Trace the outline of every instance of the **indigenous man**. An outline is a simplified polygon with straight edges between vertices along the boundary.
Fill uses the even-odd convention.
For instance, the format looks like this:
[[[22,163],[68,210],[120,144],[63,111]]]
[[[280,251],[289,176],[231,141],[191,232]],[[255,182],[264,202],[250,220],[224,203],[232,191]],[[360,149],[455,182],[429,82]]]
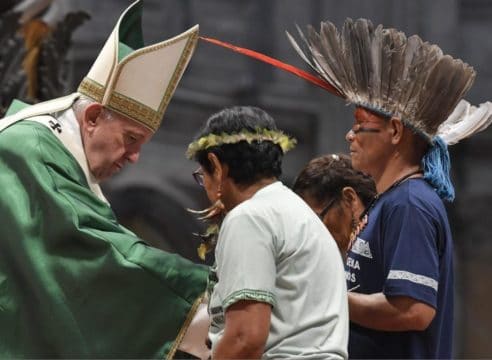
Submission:
[[[209,281],[210,296],[209,311],[212,319],[209,334],[214,359],[347,359],[348,309],[342,260],[334,240],[316,214],[296,195],[279,181],[283,156],[296,142],[278,130],[273,119],[263,110],[253,107],[235,107],[225,109],[211,116],[188,149],[188,157],[200,163],[200,168],[195,172],[198,183],[203,185],[209,199],[213,204],[205,217],[217,219],[218,212],[223,216],[216,237],[207,243],[215,250],[215,263],[211,270]]]
[[[90,71],[80,85],[77,93],[19,110],[22,105],[18,103],[11,107],[9,116],[0,121],[0,218],[2,222],[0,249],[0,358],[32,357],[87,358],[117,357],[124,358],[172,357],[178,348],[202,357],[205,340],[196,335],[195,327],[188,328],[200,306],[202,294],[205,290],[207,273],[205,269],[182,258],[150,247],[118,223],[98,184],[122,169],[126,164],[137,162],[141,148],[158,128],[165,110],[196,45],[198,25],[165,42],[144,47],[141,29],[142,2],[138,0],[124,12]],[[181,340],[198,337],[198,347]]]
[[[348,19],[340,32],[329,22],[321,24],[320,35],[310,28],[305,40],[306,53],[293,41],[294,45],[308,63],[346,100],[356,105],[354,125],[347,135],[353,167],[374,177],[378,193],[363,215],[368,215],[368,224],[348,252],[346,267],[351,325],[348,355],[353,358],[450,358],[452,353],[453,317],[453,247],[449,223],[442,199],[450,201],[454,199],[454,192],[449,176],[449,157],[447,146],[485,127],[484,123],[490,122],[491,107],[489,102],[477,110],[465,102],[460,104],[459,115],[455,114],[445,121],[472,84],[475,76],[474,70],[462,61],[443,54],[439,47],[424,42],[417,36],[408,37],[395,29],[374,28],[370,21],[363,19],[355,21]]]

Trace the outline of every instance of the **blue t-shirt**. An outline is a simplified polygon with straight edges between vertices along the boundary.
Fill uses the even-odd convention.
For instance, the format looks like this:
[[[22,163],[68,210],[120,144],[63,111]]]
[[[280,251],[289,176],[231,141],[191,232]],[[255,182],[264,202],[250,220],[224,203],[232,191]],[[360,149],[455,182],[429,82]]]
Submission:
[[[350,323],[349,358],[451,358],[453,327],[453,268],[452,263],[453,251],[452,238],[445,208],[441,200],[431,186],[422,179],[409,179],[382,195],[370,212],[367,226],[358,237],[348,255],[346,265],[347,288],[351,291],[367,294],[382,292],[387,296],[407,296],[430,305],[436,309],[436,315],[428,328],[423,331],[390,332],[373,330]]]

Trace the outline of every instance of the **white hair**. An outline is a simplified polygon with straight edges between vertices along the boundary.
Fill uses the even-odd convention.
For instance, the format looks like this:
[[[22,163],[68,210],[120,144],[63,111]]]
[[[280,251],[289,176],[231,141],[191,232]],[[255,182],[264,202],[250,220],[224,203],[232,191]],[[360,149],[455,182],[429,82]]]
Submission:
[[[90,105],[98,102],[84,95],[80,95],[80,97],[76,100],[72,106],[72,108],[74,111],[78,119],[80,113],[81,114],[89,105]],[[114,118],[112,111],[103,107],[101,117],[102,117],[106,120],[109,120]]]

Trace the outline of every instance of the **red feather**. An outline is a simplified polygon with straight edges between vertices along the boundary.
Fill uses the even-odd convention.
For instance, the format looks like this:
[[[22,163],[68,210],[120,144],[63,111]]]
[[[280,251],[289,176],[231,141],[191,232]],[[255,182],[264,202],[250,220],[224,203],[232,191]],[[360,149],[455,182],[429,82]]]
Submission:
[[[230,49],[234,51],[272,65],[285,71],[289,72],[310,82],[322,88],[339,97],[343,97],[336,88],[335,88],[327,81],[289,64],[280,61],[276,59],[252,50],[240,47],[212,38],[204,37],[200,36],[200,39],[214,44],[223,47]]]

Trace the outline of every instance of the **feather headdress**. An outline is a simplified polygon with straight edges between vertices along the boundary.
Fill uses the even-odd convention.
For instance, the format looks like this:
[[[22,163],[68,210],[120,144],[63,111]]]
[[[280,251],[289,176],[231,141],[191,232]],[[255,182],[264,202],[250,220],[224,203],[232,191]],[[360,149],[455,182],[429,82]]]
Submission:
[[[305,62],[322,78],[328,82],[349,102],[369,109],[385,115],[399,117],[406,125],[423,135],[430,143],[440,124],[444,122],[473,83],[476,74],[472,67],[460,60],[444,54],[438,46],[425,42],[415,34],[407,38],[403,32],[380,25],[376,27],[367,19],[346,19],[340,33],[331,22],[322,22],[320,32],[316,32],[312,26],[308,26],[306,34],[297,28],[301,40],[299,45],[288,32],[287,35],[294,48]]]
[[[434,187],[441,198],[450,201],[454,199],[454,190],[449,176],[450,162],[447,147],[486,128],[492,121],[492,104],[487,102],[476,108],[466,102],[458,103],[470,88],[477,74],[472,67],[460,60],[444,54],[438,46],[425,42],[416,35],[408,37],[402,32],[392,28],[375,27],[368,19],[347,19],[340,32],[331,22],[322,22],[319,33],[310,25],[304,34],[298,27],[299,43],[287,32],[289,40],[296,51],[318,76],[314,81],[309,73],[257,52],[211,39],[202,39],[265,62],[313,83],[357,106],[361,106],[386,116],[400,117],[404,124],[425,138],[431,145],[422,162],[425,179]]]
[[[236,46],[216,39],[202,37],[200,39],[267,63],[304,79],[355,105],[362,106],[387,116],[397,116],[409,127],[414,129],[431,143],[439,127],[447,118],[471,86],[476,74],[473,68],[459,59],[444,54],[438,46],[425,42],[417,35],[408,37],[402,32],[392,28],[385,28],[381,25],[375,27],[368,19],[347,19],[339,32],[332,22],[321,22],[320,33],[316,32],[312,26],[308,26],[305,34],[297,27],[301,42],[297,42],[287,31],[288,39],[301,58],[317,73],[318,77],[276,59],[249,49]]]
[[[306,35],[297,27],[303,49],[288,32],[289,39],[294,48],[305,62],[324,79],[335,87],[349,102],[387,116],[399,117],[405,125],[425,138],[431,145],[421,161],[425,179],[434,187],[441,198],[452,202],[455,195],[450,176],[450,160],[446,141],[438,134],[438,130],[471,86],[476,74],[472,67],[460,60],[444,54],[438,46],[425,42],[415,34],[407,38],[403,32],[380,25],[376,27],[367,19],[346,19],[340,33],[331,22],[322,22],[320,32],[316,32],[312,26],[308,26]],[[480,114],[465,120],[463,113],[451,119],[449,124],[454,130],[454,140],[468,136],[479,129],[483,129],[483,125],[478,125]],[[449,128],[444,127],[445,132],[452,134]]]

